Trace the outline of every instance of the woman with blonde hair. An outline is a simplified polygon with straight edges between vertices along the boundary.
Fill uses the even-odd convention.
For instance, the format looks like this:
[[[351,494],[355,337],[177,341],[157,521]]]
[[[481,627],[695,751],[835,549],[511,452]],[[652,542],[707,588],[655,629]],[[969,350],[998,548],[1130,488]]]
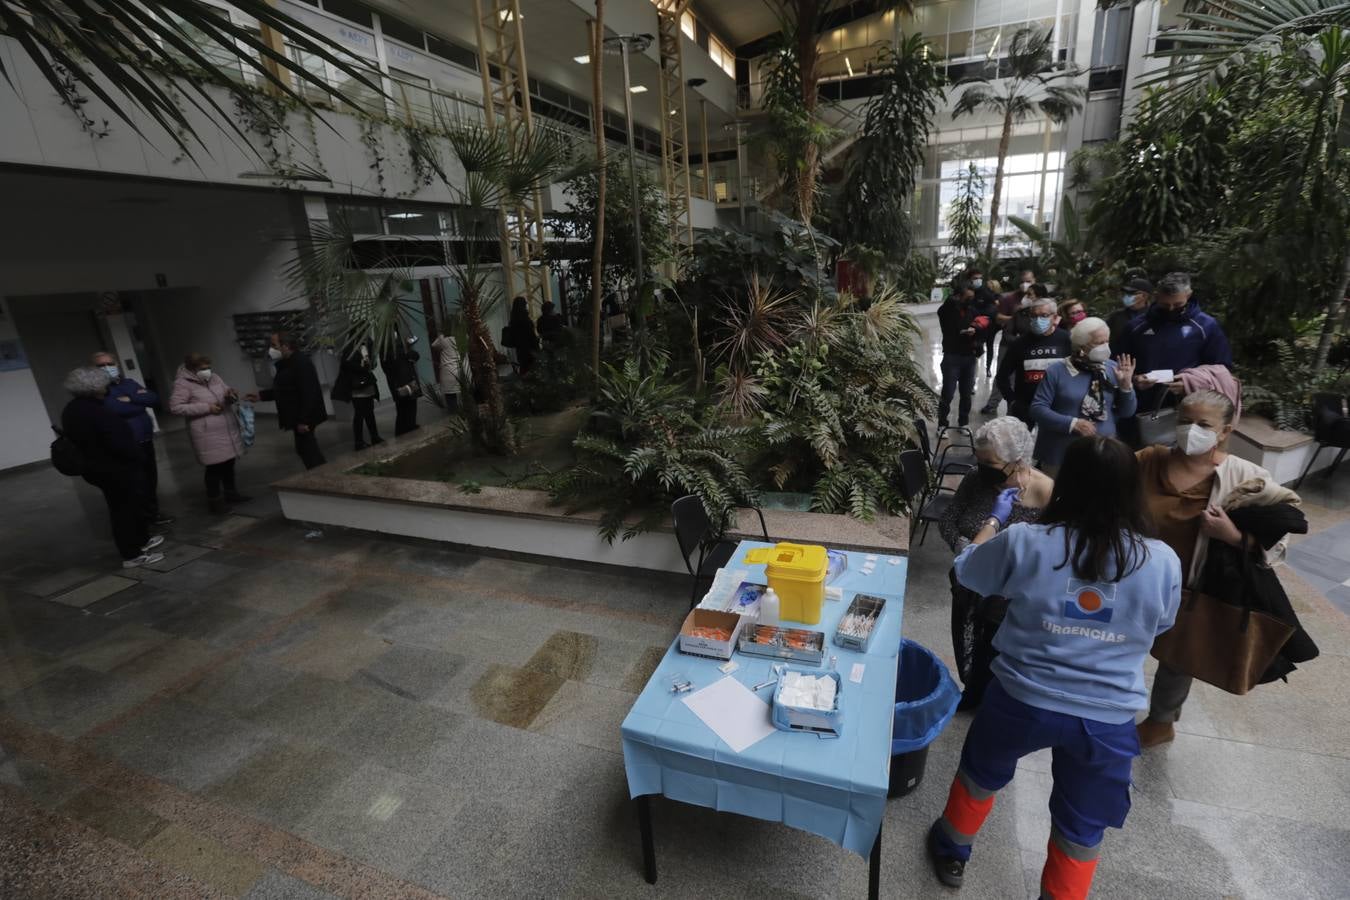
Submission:
[[[1184,588],[1199,590],[1216,542],[1231,546],[1265,569],[1284,559],[1288,530],[1307,531],[1306,521],[1297,508],[1301,501],[1295,493],[1280,486],[1266,469],[1226,452],[1237,417],[1236,384],[1231,397],[1214,390],[1200,390],[1183,396],[1177,410],[1177,447],[1152,446],[1138,451],[1144,500],[1159,537],[1179,556]],[[1169,742],[1175,737],[1175,725],[1194,679],[1160,662],[1151,692],[1148,716],[1137,725],[1141,746],[1146,748]],[[1316,655],[1317,649],[1300,629],[1281,654],[1297,663]],[[1241,590],[1241,574],[1224,582],[1226,590]],[[1250,530],[1241,530],[1229,512],[1243,520]],[[1272,587],[1267,580],[1264,590],[1279,592],[1278,582]]]

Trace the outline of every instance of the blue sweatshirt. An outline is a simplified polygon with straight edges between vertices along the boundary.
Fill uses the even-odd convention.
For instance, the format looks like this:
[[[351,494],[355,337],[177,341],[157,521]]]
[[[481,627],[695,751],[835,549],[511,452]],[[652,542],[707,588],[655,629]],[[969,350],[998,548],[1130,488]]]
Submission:
[[[1131,354],[1136,362],[1136,374],[1142,375],[1158,369],[1169,369],[1177,372],[1203,365],[1217,364],[1232,368],[1233,361],[1228,339],[1217,320],[1202,311],[1196,301],[1191,300],[1179,318],[1170,318],[1153,307],[1132,321],[1112,348],[1117,354]]]
[[[983,596],[1003,596],[1009,600],[1007,614],[993,641],[1000,654],[990,666],[1005,690],[1017,700],[1042,709],[1113,724],[1125,723],[1148,705],[1142,667],[1156,635],[1172,627],[1180,600],[1181,578],[1179,558],[1163,541],[1146,540],[1148,555],[1143,564],[1118,582],[1087,583],[1074,576],[1071,564],[1061,566],[1066,556],[1063,526],[1015,524],[982,545],[968,545],[955,560],[955,575],[962,585]]]
[[[153,439],[154,425],[146,410],[158,402],[157,394],[145,388],[133,379],[123,377],[110,385],[105,401],[105,408],[123,418],[131,429],[136,441],[142,443]]]
[[[1091,374],[1080,370],[1075,376],[1069,373],[1065,360],[1059,359],[1051,362],[1037,386],[1029,404],[1029,419],[1038,426],[1034,454],[1041,465],[1059,465],[1069,444],[1078,436],[1072,432],[1072,421],[1080,416],[1082,404],[1091,384]],[[1117,422],[1135,415],[1137,406],[1136,394],[1133,389],[1120,391],[1116,362],[1109,360],[1103,364],[1109,389],[1104,391],[1103,401],[1108,413],[1103,421],[1094,422],[1097,434],[1112,437],[1117,434]]]

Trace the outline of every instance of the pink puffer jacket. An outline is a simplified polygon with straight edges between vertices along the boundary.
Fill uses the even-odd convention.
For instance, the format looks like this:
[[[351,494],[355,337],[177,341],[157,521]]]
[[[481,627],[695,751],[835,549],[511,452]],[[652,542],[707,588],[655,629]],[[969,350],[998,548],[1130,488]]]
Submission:
[[[231,389],[214,373],[209,382],[203,383],[196,374],[180,366],[177,372],[169,404],[170,411],[187,419],[190,441],[198,461],[204,465],[220,463],[242,456],[244,452],[235,406],[224,402]],[[212,413],[212,405],[219,405],[222,412]]]

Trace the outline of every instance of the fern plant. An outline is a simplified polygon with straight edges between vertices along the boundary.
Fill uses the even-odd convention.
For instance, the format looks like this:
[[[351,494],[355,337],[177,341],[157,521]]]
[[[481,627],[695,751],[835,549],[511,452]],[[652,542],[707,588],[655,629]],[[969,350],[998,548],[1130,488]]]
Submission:
[[[1302,337],[1292,340],[1271,341],[1275,359],[1271,364],[1250,374],[1248,383],[1243,386],[1243,402],[1250,411],[1267,416],[1279,429],[1312,431],[1312,398],[1315,393],[1344,390],[1350,382],[1343,367],[1340,371],[1315,370],[1315,338]]]
[[[636,360],[630,359],[620,368],[604,366],[589,427],[574,439],[577,463],[555,476],[550,487],[553,501],[565,506],[570,514],[589,509],[602,510],[599,533],[607,542],[628,538],[664,523],[671,500],[689,494],[698,496],[715,528],[723,529],[737,507],[758,504],[758,493],[741,459],[754,428],[721,425],[712,415],[711,408],[692,395],[684,385],[668,378],[663,366],[644,374]]]
[[[913,353],[918,334],[912,318],[902,308],[899,296],[880,296],[865,313],[851,306],[848,297],[826,314],[817,311],[816,320],[824,319],[826,326],[780,350],[764,352],[757,360],[755,374],[765,393],[759,398],[764,448],[760,461],[766,479],[777,489],[811,492],[815,511],[845,513],[868,520],[881,511],[900,513],[908,511],[901,492],[900,451],[916,441],[915,418],[932,413],[932,392],[924,382]]]

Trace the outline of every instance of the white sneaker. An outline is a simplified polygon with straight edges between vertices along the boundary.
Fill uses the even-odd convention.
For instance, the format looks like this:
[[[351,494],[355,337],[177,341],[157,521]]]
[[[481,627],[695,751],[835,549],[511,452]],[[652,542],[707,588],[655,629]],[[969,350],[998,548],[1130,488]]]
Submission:
[[[128,569],[140,567],[153,564],[163,560],[165,556],[161,553],[145,553],[133,559],[123,560],[123,568]]]
[[[143,554],[161,545],[164,541],[164,537],[161,535],[156,535],[151,537],[147,543],[140,549]]]

